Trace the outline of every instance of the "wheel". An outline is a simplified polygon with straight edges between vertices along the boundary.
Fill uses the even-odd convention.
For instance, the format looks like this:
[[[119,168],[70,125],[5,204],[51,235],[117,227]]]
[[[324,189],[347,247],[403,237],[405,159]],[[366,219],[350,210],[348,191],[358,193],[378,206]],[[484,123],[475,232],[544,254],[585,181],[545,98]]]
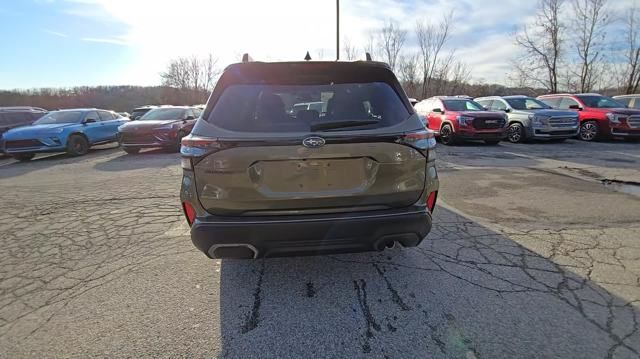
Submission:
[[[128,154],[138,154],[140,150],[140,148],[134,147],[123,147],[124,151]]]
[[[509,126],[509,127],[507,131],[507,138],[509,142],[514,143],[520,143],[524,142],[525,138],[524,129],[521,123],[514,123]]]
[[[440,133],[440,139],[443,145],[454,145],[456,142],[455,135],[451,127],[451,125],[447,124],[446,124],[441,128]]]
[[[80,135],[71,135],[67,141],[67,151],[70,155],[75,156],[79,156],[87,154],[89,150],[89,144],[87,140],[84,136]]]
[[[584,121],[580,126],[579,134],[579,138],[584,141],[594,141],[598,137],[599,133],[599,129],[598,124],[594,121]]]
[[[489,145],[495,145],[499,144],[500,140],[485,140],[484,142]]]
[[[13,154],[12,157],[19,161],[23,162],[28,161],[34,158],[35,154],[33,153],[22,153],[20,154]]]

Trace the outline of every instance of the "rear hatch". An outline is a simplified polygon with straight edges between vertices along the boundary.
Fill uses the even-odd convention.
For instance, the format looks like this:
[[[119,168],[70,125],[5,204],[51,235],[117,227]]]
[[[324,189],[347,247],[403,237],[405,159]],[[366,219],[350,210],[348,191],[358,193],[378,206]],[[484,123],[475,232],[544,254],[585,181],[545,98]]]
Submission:
[[[425,130],[389,68],[374,64],[342,63],[291,63],[269,64],[250,63],[228,68],[213,93],[203,116],[196,125],[190,138],[207,144],[205,153],[192,159],[199,202],[209,213],[220,215],[246,215],[331,213],[406,207],[418,202],[425,186],[426,152],[423,143],[415,142]],[[320,103],[315,110],[301,109],[300,103]]]

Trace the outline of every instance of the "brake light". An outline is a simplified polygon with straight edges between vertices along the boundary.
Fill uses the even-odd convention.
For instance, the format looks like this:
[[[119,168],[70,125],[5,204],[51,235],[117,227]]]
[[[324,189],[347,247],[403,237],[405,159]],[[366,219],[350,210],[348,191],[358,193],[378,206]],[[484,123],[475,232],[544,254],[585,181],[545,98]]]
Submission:
[[[437,191],[435,191],[430,193],[427,199],[427,206],[429,210],[430,213],[433,213],[433,209],[434,210],[437,198]]]
[[[184,213],[188,222],[189,226],[191,226],[195,220],[196,214],[195,210],[192,205],[188,202],[183,202],[182,204]]]
[[[435,136],[433,132],[429,130],[422,130],[414,132],[405,134],[402,138],[402,142],[406,144],[421,150],[430,150],[435,148],[436,144]]]
[[[197,163],[197,159],[221,149],[223,146],[216,139],[203,137],[192,135],[188,135],[181,140],[181,148],[180,152],[182,157],[181,162],[182,168],[186,170],[192,170],[195,163]]]

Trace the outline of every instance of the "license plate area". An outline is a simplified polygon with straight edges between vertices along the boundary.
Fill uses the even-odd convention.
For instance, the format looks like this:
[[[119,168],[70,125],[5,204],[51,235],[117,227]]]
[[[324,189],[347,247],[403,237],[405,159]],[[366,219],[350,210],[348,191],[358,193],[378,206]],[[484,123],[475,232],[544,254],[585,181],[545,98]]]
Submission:
[[[251,180],[260,192],[271,195],[294,196],[298,194],[322,194],[345,191],[352,192],[364,191],[373,181],[378,167],[377,162],[370,158],[362,157],[363,158],[333,159],[308,159],[273,161],[259,161],[252,165],[249,170]]]

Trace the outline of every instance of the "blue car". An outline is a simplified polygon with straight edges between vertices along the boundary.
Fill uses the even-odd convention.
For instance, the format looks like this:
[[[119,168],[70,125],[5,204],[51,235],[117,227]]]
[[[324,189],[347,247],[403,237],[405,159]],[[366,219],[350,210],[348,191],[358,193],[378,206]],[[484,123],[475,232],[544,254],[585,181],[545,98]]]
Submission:
[[[14,128],[4,133],[0,141],[0,147],[7,154],[21,161],[27,161],[33,158],[37,153],[54,152],[66,152],[73,156],[78,156],[86,154],[91,146],[111,142],[118,141],[118,127],[129,121],[115,112],[97,109],[70,109],[50,112],[29,126]]]

